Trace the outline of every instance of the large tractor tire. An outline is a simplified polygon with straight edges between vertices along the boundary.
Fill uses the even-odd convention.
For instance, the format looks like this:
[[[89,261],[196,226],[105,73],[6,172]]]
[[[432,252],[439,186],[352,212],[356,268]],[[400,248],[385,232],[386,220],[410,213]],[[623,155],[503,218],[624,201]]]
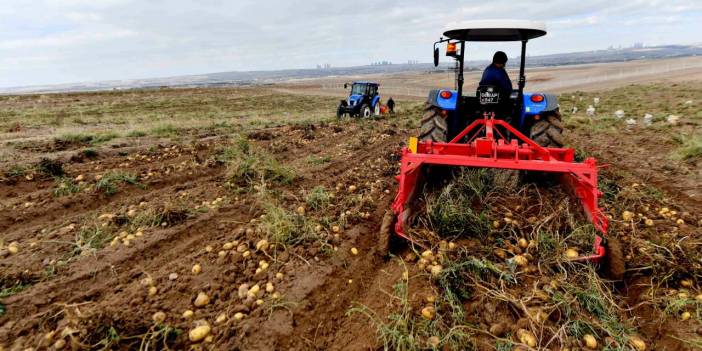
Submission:
[[[367,104],[363,104],[360,109],[360,117],[365,118],[369,118],[372,116],[372,112],[370,106]]]
[[[424,112],[421,123],[419,139],[423,141],[442,142],[448,142],[447,135],[448,127],[446,119],[440,115],[440,109],[427,103],[425,105]]]
[[[603,265],[603,270],[606,277],[617,282],[623,280],[625,272],[625,262],[623,250],[621,243],[617,238],[610,237],[605,240],[605,255]]]
[[[546,115],[543,119],[535,123],[532,127],[530,133],[530,138],[542,147],[563,147],[565,140],[563,136],[564,127],[559,113],[557,110],[555,113]]]

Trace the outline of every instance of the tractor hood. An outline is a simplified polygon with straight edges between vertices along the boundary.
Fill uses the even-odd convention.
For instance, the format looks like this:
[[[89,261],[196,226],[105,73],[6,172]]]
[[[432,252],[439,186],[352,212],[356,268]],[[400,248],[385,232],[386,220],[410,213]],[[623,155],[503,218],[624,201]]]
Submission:
[[[357,94],[352,94],[354,95],[350,95],[347,100],[349,106],[354,106],[360,103],[363,99],[363,95]]]

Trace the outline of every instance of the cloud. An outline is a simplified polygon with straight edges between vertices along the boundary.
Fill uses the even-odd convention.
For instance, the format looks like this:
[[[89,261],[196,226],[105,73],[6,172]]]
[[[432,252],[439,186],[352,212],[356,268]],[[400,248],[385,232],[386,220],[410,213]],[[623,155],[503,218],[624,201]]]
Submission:
[[[432,43],[440,36],[446,24],[478,19],[513,18],[546,21],[550,36],[530,43],[530,55],[594,49],[637,42],[654,43],[695,42],[702,13],[702,4],[694,0],[633,0],[622,2],[603,0],[480,1],[450,0],[439,2],[412,0],[362,0],[339,2],[312,0],[295,2],[282,0],[193,1],[179,0],[37,0],[11,2],[0,8],[0,58],[12,58],[12,65],[0,65],[0,86],[60,83],[75,80],[81,81],[178,75],[233,70],[251,70],[311,67],[326,62],[336,66],[365,64],[383,59],[398,62],[409,60],[430,61]],[[487,57],[496,48],[487,44],[471,45],[470,55],[477,58]]]

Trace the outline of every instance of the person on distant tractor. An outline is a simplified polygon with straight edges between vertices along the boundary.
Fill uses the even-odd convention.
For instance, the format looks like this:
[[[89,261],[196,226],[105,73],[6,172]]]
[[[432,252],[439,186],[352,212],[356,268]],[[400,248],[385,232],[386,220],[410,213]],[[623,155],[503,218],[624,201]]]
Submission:
[[[505,69],[505,66],[508,60],[507,55],[501,51],[497,51],[493,57],[492,64],[487,67],[484,71],[479,85],[490,85],[499,87],[502,95],[509,96],[513,91],[512,83]]]

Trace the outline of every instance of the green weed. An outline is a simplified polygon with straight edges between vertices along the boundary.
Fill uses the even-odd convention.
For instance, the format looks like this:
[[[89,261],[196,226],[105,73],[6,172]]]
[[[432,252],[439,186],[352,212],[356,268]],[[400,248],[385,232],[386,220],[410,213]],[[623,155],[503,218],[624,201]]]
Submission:
[[[120,172],[111,172],[104,175],[97,181],[96,186],[96,190],[102,192],[106,195],[110,196],[116,194],[118,191],[118,185],[121,184],[139,185],[137,178],[137,176],[132,173]]]
[[[73,179],[65,177],[55,177],[55,183],[53,191],[53,196],[58,197],[65,196],[80,192],[82,189]]]
[[[331,199],[331,195],[327,192],[324,186],[316,186],[306,195],[305,200],[306,204],[311,208],[316,210],[325,208],[329,204]]]

